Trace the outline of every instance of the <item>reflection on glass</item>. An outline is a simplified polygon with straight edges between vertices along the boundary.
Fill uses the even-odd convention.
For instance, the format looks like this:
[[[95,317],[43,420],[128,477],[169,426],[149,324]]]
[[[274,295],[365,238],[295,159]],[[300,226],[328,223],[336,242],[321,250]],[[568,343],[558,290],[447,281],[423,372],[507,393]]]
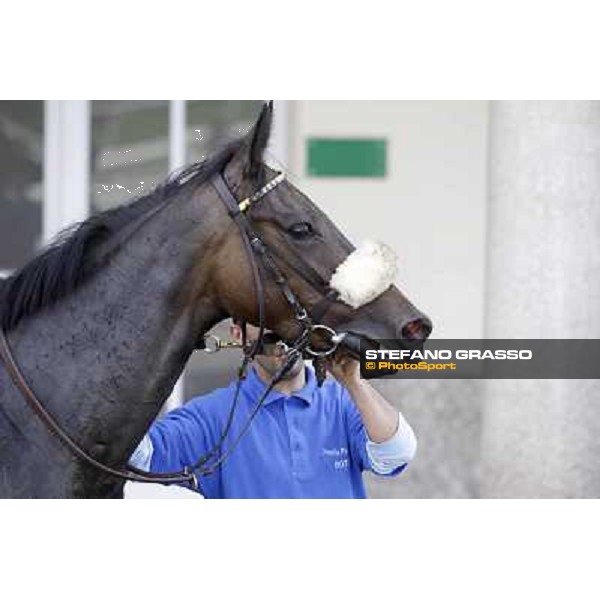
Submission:
[[[187,126],[186,131],[188,162],[201,161],[223,143],[248,132],[254,123],[261,109],[262,101],[187,101]],[[241,359],[241,352],[237,350],[226,350],[210,355],[200,351],[194,353],[187,365],[184,380],[184,401],[218,387],[226,385],[236,376],[236,367]],[[225,339],[229,339],[229,321],[216,327],[217,334]]]
[[[93,101],[92,106],[92,147],[91,206],[93,212],[98,212],[129,201],[150,191],[168,175],[169,124],[168,113],[168,101]]]
[[[40,244],[42,232],[42,211],[43,175],[42,171],[43,157],[43,101],[0,101],[0,271],[7,271],[17,268],[31,258]]]

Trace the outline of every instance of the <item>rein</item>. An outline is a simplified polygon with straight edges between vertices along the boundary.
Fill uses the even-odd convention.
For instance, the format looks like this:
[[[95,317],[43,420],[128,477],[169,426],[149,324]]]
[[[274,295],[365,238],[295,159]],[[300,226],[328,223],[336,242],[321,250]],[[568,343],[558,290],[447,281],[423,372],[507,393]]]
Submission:
[[[191,466],[187,466],[181,471],[169,473],[154,473],[141,470],[129,465],[123,470],[111,467],[94,458],[66,433],[33,392],[15,359],[6,334],[0,326],[0,356],[15,386],[21,393],[30,408],[51,433],[76,457],[103,473],[123,479],[143,483],[188,483],[195,490],[199,489],[198,476],[213,473],[231,454],[249,427],[272,389],[305,353],[314,358],[321,358],[334,352],[341,338],[331,328],[317,323],[338,295],[332,290],[328,290],[324,298],[307,311],[294,293],[263,241],[256,233],[245,213],[255,203],[259,201],[285,180],[285,174],[281,173],[248,198],[238,202],[220,173],[212,178],[211,182],[240,231],[250,263],[258,305],[259,327],[259,336],[248,350],[244,349],[244,359],[239,370],[235,396],[224,431],[215,447]],[[288,346],[285,362],[270,382],[238,435],[223,454],[210,464],[206,464],[220,452],[232,424],[243,379],[249,364],[261,347],[265,326],[265,305],[264,282],[258,265],[259,261],[278,287],[293,312],[302,332]],[[311,347],[311,334],[316,332],[329,335],[330,347],[324,350]],[[142,219],[142,224],[157,213],[161,206]]]

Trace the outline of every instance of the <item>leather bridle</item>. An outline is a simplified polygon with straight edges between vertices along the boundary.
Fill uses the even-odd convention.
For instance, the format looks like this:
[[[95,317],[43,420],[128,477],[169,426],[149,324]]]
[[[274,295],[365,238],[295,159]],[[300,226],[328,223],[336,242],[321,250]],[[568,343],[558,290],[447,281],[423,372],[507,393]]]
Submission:
[[[169,484],[178,483],[187,483],[194,489],[199,489],[197,476],[213,473],[232,453],[273,388],[304,354],[314,358],[322,358],[334,352],[341,340],[334,330],[318,322],[338,296],[335,290],[327,289],[323,298],[307,311],[291,288],[267,247],[254,229],[246,213],[253,204],[259,201],[285,180],[285,173],[280,173],[251,196],[239,202],[231,192],[222,175],[218,173],[212,178],[211,182],[240,231],[251,267],[258,306],[259,334],[254,343],[244,349],[244,359],[239,369],[235,395],[225,427],[219,440],[213,449],[194,464],[186,467],[181,471],[166,473],[153,473],[128,465],[125,470],[114,468],[99,461],[82,448],[59,424],[45,408],[29,385],[15,359],[6,334],[0,326],[0,356],[13,382],[31,409],[49,431],[77,458],[105,474],[136,482]],[[275,283],[283,295],[300,327],[300,332],[296,339],[287,344],[286,360],[268,385],[238,435],[223,454],[212,462],[209,461],[220,452],[231,426],[237,405],[242,382],[249,364],[260,349],[265,328],[265,304],[264,283],[259,264]],[[329,346],[323,350],[311,346],[311,336],[316,333],[329,336]],[[326,286],[322,279],[319,284]],[[151,216],[158,212],[153,210]]]

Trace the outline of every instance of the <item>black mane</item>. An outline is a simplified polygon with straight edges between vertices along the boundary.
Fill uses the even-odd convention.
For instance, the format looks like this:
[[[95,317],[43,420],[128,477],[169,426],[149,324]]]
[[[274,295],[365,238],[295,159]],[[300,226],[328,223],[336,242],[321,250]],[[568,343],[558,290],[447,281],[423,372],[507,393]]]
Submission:
[[[24,318],[31,315],[65,297],[96,272],[102,265],[90,260],[91,251],[100,243],[108,239],[152,209],[157,203],[167,201],[185,188],[198,186],[223,169],[244,142],[243,138],[229,144],[212,157],[200,163],[196,163],[171,176],[148,194],[134,200],[130,203],[98,214],[63,231],[51,245],[9,278],[0,281],[0,327],[7,331],[15,327]]]

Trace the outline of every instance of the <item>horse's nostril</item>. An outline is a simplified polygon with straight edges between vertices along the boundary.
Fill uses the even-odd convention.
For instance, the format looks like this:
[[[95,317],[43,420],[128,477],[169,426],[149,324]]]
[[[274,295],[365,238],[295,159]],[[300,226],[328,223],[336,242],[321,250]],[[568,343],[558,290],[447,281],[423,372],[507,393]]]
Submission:
[[[406,324],[402,329],[402,336],[404,339],[415,340],[423,340],[427,338],[431,332],[432,328],[430,323],[422,319],[416,319]]]

